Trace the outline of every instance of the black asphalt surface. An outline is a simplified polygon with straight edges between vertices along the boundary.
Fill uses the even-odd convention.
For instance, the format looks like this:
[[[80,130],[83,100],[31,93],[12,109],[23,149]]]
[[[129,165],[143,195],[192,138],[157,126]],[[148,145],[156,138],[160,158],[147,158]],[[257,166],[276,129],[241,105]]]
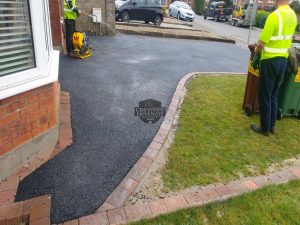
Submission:
[[[202,41],[140,37],[134,36],[119,35],[114,37],[93,38],[97,46],[92,57],[85,60],[77,60],[61,55],[59,79],[62,89],[71,93],[72,121],[74,144],[45,164],[22,181],[17,192],[16,200],[19,201],[46,194],[52,194],[52,204],[51,223],[57,223],[72,219],[95,212],[108,196],[121,181],[147,148],[157,131],[163,119],[152,125],[143,123],[139,118],[134,116],[134,107],[137,107],[140,101],[151,98],[162,102],[162,106],[168,106],[179,80],[186,74],[193,71],[242,72],[246,72],[249,54],[248,50],[230,44]]]

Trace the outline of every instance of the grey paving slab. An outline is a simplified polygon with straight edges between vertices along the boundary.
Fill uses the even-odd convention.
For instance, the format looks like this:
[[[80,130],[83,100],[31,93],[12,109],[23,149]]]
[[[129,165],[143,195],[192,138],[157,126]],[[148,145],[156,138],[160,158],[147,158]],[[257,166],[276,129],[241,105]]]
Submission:
[[[77,60],[61,55],[59,78],[62,89],[71,93],[72,121],[74,144],[45,164],[21,182],[15,199],[19,201],[45,194],[52,194],[52,204],[51,223],[57,223],[76,218],[94,212],[121,181],[130,169],[144,152],[156,133],[162,120],[152,125],[145,124],[139,118],[134,116],[134,109],[140,101],[150,98],[161,101],[163,106],[168,106],[178,82],[185,74],[194,71],[246,72],[249,54],[247,50],[232,44],[173,39],[148,38],[133,36],[120,35],[113,37],[92,38],[96,43],[96,50],[93,57],[85,60]]]

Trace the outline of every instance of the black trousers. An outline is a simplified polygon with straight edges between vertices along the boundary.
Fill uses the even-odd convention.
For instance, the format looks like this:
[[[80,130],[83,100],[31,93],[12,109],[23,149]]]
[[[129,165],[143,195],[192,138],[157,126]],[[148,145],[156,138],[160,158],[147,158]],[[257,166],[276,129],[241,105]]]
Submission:
[[[73,40],[73,33],[74,33],[76,28],[75,27],[75,20],[67,19],[65,19],[66,38],[66,42],[67,52],[70,53],[73,49],[72,38]]]
[[[262,60],[260,66],[260,76],[259,93],[260,115],[261,129],[266,132],[271,130],[275,128],[276,118],[277,118],[278,100],[278,94],[280,86],[283,80],[287,65],[287,59],[283,57],[274,57],[276,58]]]

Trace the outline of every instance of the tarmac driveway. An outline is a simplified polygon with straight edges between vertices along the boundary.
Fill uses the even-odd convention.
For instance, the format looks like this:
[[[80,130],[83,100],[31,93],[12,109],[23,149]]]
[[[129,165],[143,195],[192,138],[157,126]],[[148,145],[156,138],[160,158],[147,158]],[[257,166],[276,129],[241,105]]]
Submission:
[[[134,36],[119,35],[114,37],[93,38],[96,42],[96,49],[93,57],[85,60],[77,60],[61,55],[60,66],[60,80],[62,89],[71,93],[72,121],[74,144],[35,171],[21,182],[16,197],[18,201],[46,194],[52,194],[52,206],[51,223],[57,223],[79,217],[94,212],[121,181],[127,173],[147,148],[159,127],[162,120],[152,125],[143,123],[139,118],[134,116],[134,107],[137,107],[140,101],[151,98],[162,102],[162,106],[168,106],[177,84],[181,77],[190,72],[195,71],[246,72],[249,54],[247,50],[231,44],[201,41],[153,38],[145,38]]]

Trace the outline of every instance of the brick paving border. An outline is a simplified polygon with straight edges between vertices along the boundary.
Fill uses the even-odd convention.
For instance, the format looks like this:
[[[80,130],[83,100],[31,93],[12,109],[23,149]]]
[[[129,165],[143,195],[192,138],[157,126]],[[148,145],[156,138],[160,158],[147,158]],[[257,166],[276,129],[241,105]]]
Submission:
[[[176,114],[185,95],[185,87],[192,78],[199,76],[242,75],[247,75],[242,73],[204,72],[206,73],[192,72],[183,77],[178,84],[170,104],[166,115],[157,133],[151,143],[142,156],[129,172],[123,180],[113,192],[109,196],[98,210],[93,214],[74,220],[62,223],[58,225],[101,225],[124,224],[140,220],[146,218],[152,218],[164,214],[176,211],[183,208],[202,206],[209,203],[217,201],[223,201],[229,198],[241,195],[246,192],[252,191],[270,184],[278,184],[285,183],[291,180],[300,178],[300,167],[293,167],[281,170],[268,175],[253,177],[247,177],[237,181],[233,181],[227,184],[213,185],[209,185],[198,191],[176,195],[144,203],[138,203],[134,205],[126,206],[124,205],[140,182],[145,174],[150,168],[157,158],[159,152],[164,151],[163,145],[167,139],[172,127]]]
[[[0,225],[7,225],[14,224],[17,222],[29,222],[29,225],[45,225],[50,224],[50,206],[45,209],[38,203],[41,201],[47,201],[48,198],[51,202],[50,196],[46,197],[44,196],[36,198],[22,202],[14,203],[16,193],[18,188],[19,182],[49,160],[58,154],[65,149],[65,148],[73,143],[73,138],[71,124],[71,118],[70,95],[68,92],[64,92],[62,91],[60,95],[59,129],[59,138],[58,142],[54,148],[51,148],[41,154],[38,155],[23,167],[0,183]],[[26,220],[23,221],[19,214],[22,210],[23,204],[27,209],[32,211],[32,213],[22,214],[21,215],[25,216],[30,214],[30,217],[28,221]],[[33,208],[28,205],[33,203]],[[46,205],[50,205],[49,201]],[[36,216],[40,218],[35,219]],[[49,216],[42,216],[47,215]]]
[[[18,224],[39,225],[46,225],[50,224],[51,197],[48,194],[43,196],[37,197],[32,199],[21,202],[18,202],[13,204],[0,207],[0,225],[14,225]]]

